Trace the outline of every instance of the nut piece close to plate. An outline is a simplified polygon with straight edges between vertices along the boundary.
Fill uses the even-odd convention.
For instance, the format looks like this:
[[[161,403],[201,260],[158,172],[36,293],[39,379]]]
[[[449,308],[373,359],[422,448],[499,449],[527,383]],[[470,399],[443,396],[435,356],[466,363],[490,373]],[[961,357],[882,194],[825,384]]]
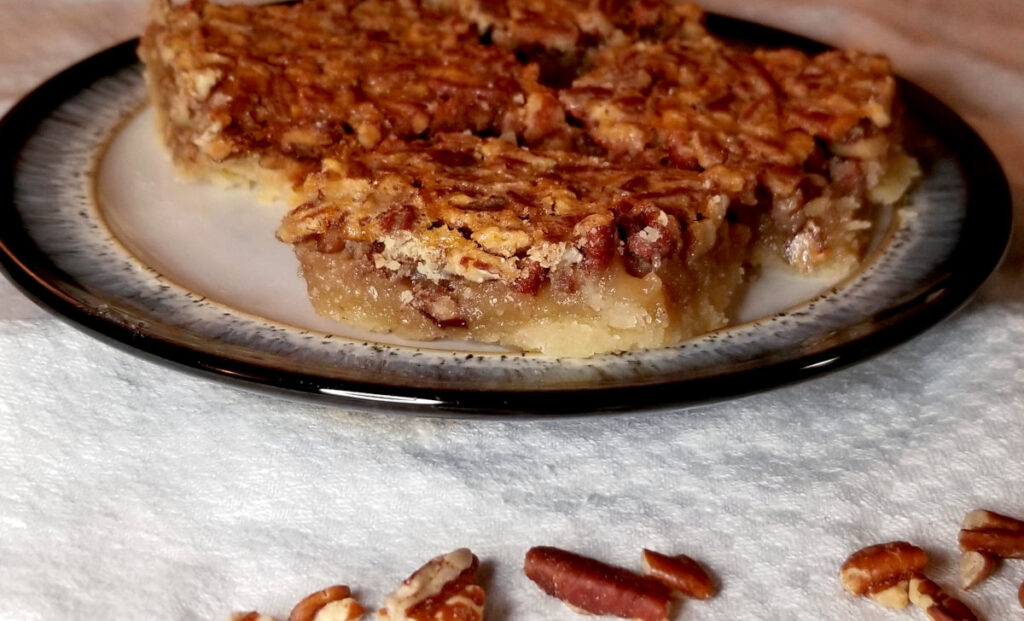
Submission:
[[[988,510],[979,509],[970,512],[966,514],[962,523],[962,529],[969,530],[982,530],[991,529],[1015,532],[1024,532],[1024,521]]]
[[[973,551],[1000,558],[1024,558],[1024,522],[1015,518],[987,510],[978,509],[970,512],[965,516],[959,536],[960,547],[965,551]]]

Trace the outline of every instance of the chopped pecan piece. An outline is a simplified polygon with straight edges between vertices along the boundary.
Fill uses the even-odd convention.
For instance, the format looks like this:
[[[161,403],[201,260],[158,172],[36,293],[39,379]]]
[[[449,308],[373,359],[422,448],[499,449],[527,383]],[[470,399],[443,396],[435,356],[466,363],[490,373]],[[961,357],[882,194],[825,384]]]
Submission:
[[[469,549],[461,548],[447,554],[436,557],[415,572],[388,596],[384,607],[378,613],[378,621],[482,621],[484,616],[485,590],[475,582],[479,562]]]
[[[440,283],[432,283],[428,281],[418,281],[413,288],[412,306],[440,327],[444,328],[463,327],[467,326],[467,320],[464,316],[457,300],[449,288]]]
[[[554,547],[536,547],[529,550],[525,558],[524,571],[544,592],[586,612],[600,615],[604,614],[646,621],[664,621],[668,618],[669,600],[669,589],[656,580]]]
[[[999,558],[987,553],[969,550],[961,553],[959,564],[959,571],[961,587],[966,590],[972,588],[987,578],[998,568]]]
[[[644,573],[663,583],[675,592],[690,597],[703,600],[711,597],[715,591],[714,583],[702,565],[686,555],[669,556],[645,549],[642,553],[642,561]]]
[[[922,576],[916,576],[910,579],[909,594],[910,601],[923,610],[935,621],[977,621],[975,614],[962,602],[948,595],[935,583],[929,579]]]

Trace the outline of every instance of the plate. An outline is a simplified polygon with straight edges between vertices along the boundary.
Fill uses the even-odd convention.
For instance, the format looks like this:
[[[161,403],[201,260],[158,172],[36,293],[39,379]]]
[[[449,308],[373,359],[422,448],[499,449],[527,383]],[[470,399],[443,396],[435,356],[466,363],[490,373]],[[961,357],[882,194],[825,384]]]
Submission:
[[[272,239],[282,211],[271,204],[253,208],[247,193],[178,182],[156,142],[144,103],[144,86],[133,40],[100,53],[62,72],[22,100],[0,123],[0,263],[9,278],[30,297],[86,331],[145,356],[246,387],[332,403],[350,409],[438,415],[517,415],[578,414],[668,409],[733,397],[804,379],[853,363],[913,337],[958,309],[997,266],[1008,244],[1012,213],[1007,182],[994,157],[977,135],[946,106],[910,83],[901,82],[914,152],[926,173],[906,205],[888,214],[885,232],[859,272],[837,284],[767,273],[748,290],[735,324],[675,347],[574,360],[511,352],[465,343],[412,343],[355,330],[314,315],[289,247]],[[707,26],[722,37],[764,45],[787,45],[820,52],[819,44],[766,27],[710,15]]]

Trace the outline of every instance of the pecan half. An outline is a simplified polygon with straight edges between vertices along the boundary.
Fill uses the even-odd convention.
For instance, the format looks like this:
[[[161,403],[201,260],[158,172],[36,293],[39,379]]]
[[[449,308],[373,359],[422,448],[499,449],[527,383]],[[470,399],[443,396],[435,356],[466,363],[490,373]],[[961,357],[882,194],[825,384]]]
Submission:
[[[663,621],[668,618],[670,595],[669,589],[656,580],[567,551],[552,547],[534,547],[527,552],[524,563],[524,573],[546,593],[586,612],[601,615],[610,615],[644,621]]]
[[[668,556],[645,548],[642,552],[642,566],[645,574],[657,580],[675,592],[687,596],[702,600],[707,599],[714,595],[715,589],[713,581],[705,569],[696,561],[686,555]]]
[[[978,552],[1001,558],[1024,558],[1024,521],[988,510],[978,509],[968,513],[964,518],[959,536],[960,547],[967,552]],[[974,562],[979,562],[975,557]]]
[[[443,283],[436,283],[428,281],[416,281],[413,286],[413,297],[410,305],[434,323],[438,328],[462,328],[467,326],[467,320],[463,314],[463,310],[450,287]]]
[[[607,267],[613,258],[617,241],[613,215],[609,212],[588,215],[575,225],[573,233],[578,239],[577,244],[583,257],[583,265],[590,273],[599,273]]]
[[[961,530],[959,534],[959,544],[962,549],[968,551],[977,551],[1003,558],[1009,558],[1024,559],[1024,531],[1019,531],[996,529],[985,529],[983,530]]]
[[[907,542],[898,541],[870,546],[853,553],[842,566],[840,572],[840,579],[844,587],[853,595],[860,596],[867,594],[872,587],[885,589],[893,586],[915,574],[922,571],[927,562],[927,556],[922,549]]]

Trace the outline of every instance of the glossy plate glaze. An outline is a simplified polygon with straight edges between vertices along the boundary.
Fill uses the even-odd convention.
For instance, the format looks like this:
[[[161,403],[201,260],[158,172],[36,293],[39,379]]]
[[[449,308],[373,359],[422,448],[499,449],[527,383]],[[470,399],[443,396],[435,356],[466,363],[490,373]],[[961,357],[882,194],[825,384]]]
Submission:
[[[860,272],[840,283],[792,279],[768,272],[747,291],[736,324],[676,347],[574,360],[498,351],[493,348],[457,343],[416,344],[356,331],[313,314],[289,247],[272,239],[282,208],[269,205],[252,206],[248,194],[177,181],[151,130],[134,42],[125,42],[68,69],[25,98],[0,124],[0,261],[9,278],[29,296],[85,330],[159,360],[249,387],[331,402],[354,409],[446,415],[545,415],[665,409],[736,396],[807,378],[862,359],[916,335],[960,307],[999,263],[1009,239],[1011,208],[1006,181],[992,154],[971,129],[945,106],[911,84],[901,84],[913,135],[911,148],[926,172],[907,205],[888,216],[887,232]],[[720,34],[744,41],[815,48],[818,44],[743,22],[712,16],[708,25]]]

